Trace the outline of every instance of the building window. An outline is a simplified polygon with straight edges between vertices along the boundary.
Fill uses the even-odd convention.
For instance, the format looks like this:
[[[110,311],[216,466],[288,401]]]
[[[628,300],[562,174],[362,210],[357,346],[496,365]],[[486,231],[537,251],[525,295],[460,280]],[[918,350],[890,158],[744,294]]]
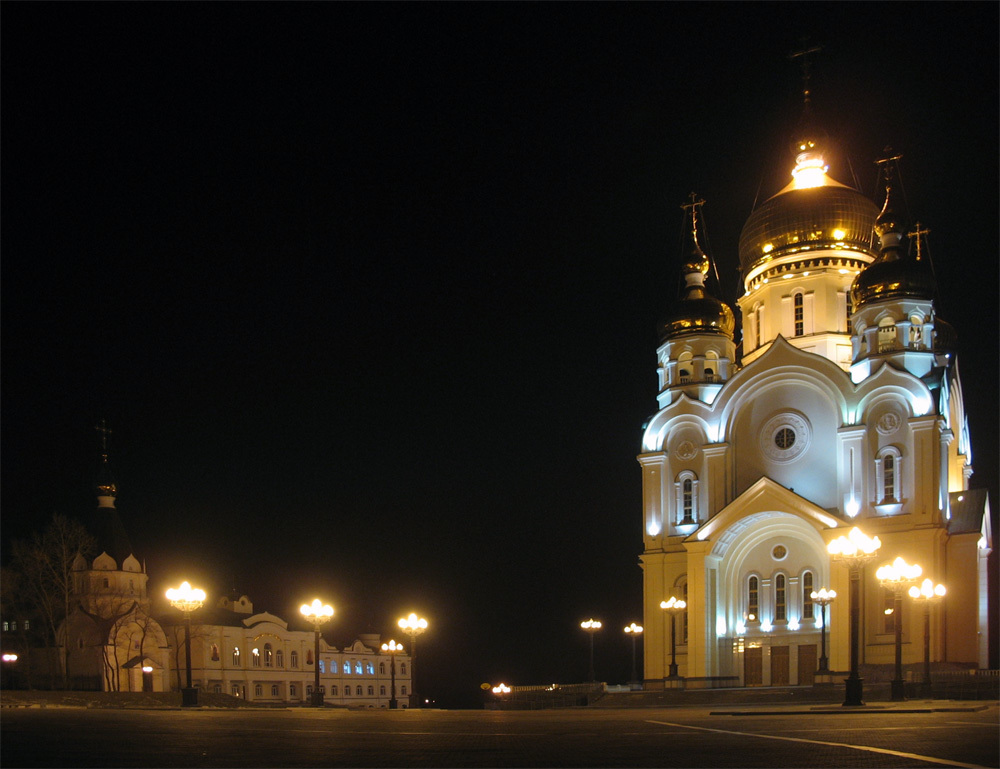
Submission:
[[[343,667],[343,672],[346,676],[351,674],[351,665],[350,661],[345,661]]]
[[[380,695],[385,696],[386,694],[386,688],[383,684],[380,687]]]
[[[897,336],[895,322],[890,318],[883,318],[879,323],[877,334],[878,344],[878,350],[880,353],[894,350],[896,347],[896,338]]]
[[[359,675],[363,674],[362,673],[362,664],[360,661],[356,661],[358,662],[355,662],[355,673]]]
[[[283,650],[280,649],[275,652],[276,658],[276,666],[280,668],[284,667],[284,659]]]
[[[367,661],[366,666],[366,670],[367,674],[372,675],[374,674],[374,668],[372,663]]]
[[[273,656],[272,647],[270,643],[265,643],[264,648],[264,663],[265,667],[273,667]]]
[[[406,675],[407,671],[406,667],[407,667],[405,662],[400,664],[400,674],[402,675]]]
[[[109,579],[107,578],[103,578],[103,587],[105,588],[109,588]]]
[[[786,587],[786,579],[784,574],[777,574],[775,580],[775,621],[787,621]]]
[[[30,628],[30,621],[26,619],[26,620],[23,621],[23,630],[27,632]]]
[[[297,695],[297,686],[294,684],[289,684],[289,694],[290,698],[295,698]]]
[[[804,318],[803,297],[802,293],[797,293],[793,296],[794,330],[794,336],[802,336],[804,332]]]
[[[401,688],[401,695],[406,697],[407,693],[407,689],[406,685],[402,685]]]
[[[705,369],[704,377],[706,382],[711,383],[715,381],[715,372],[710,367]]]
[[[279,695],[279,686],[275,684],[271,686],[271,696],[274,697],[278,697]]]
[[[219,653],[219,649],[218,645],[213,643],[211,646],[211,661],[219,661],[220,658]]]
[[[370,685],[367,688],[369,697],[374,695],[374,686]]]
[[[313,691],[313,686],[309,683],[306,687],[306,694],[308,695],[312,695]]]
[[[698,482],[697,477],[692,471],[684,471],[679,474],[675,483],[675,493],[676,517],[677,525],[689,525],[697,522],[698,494]]]
[[[254,688],[255,697],[263,697],[263,688],[262,684],[256,684]]]
[[[237,684],[232,684],[231,689],[232,696],[237,697],[239,697],[240,692],[239,685]]]
[[[332,674],[338,673],[338,664],[335,660],[331,660],[329,664],[330,672]]]
[[[684,384],[690,382],[691,377],[690,375],[690,371],[686,369],[680,369],[679,374],[679,383]]]
[[[324,660],[320,659],[319,662],[319,672],[321,673],[325,673],[325,667]]]
[[[681,644],[687,644],[688,640],[688,622],[689,616],[688,609],[685,608],[682,615],[682,623]],[[681,585],[683,599],[687,605],[688,595],[688,585],[686,581]]]
[[[238,667],[240,666],[240,650],[238,646],[234,646],[232,656],[233,666]]]
[[[331,685],[331,696],[335,696],[338,695],[338,687],[336,684],[332,684],[334,685]]]
[[[2,624],[2,628],[4,632],[8,632],[10,630],[8,621],[4,621]]]
[[[895,634],[895,624],[897,620],[895,613],[894,598],[894,591],[881,588],[882,598],[883,615],[882,632],[886,634]]]
[[[814,606],[811,594],[814,589],[814,584],[813,573],[810,571],[805,571],[802,577],[802,616],[804,620],[812,620],[814,617]]]
[[[385,662],[380,662],[379,665],[379,673],[383,676],[386,672]]]
[[[363,696],[363,691],[362,686],[358,685],[356,688],[356,695],[359,696]]]
[[[259,649],[255,647],[252,650],[252,666],[258,669],[261,665],[261,661]]]
[[[325,685],[320,685],[319,690],[320,694],[325,694],[326,688],[325,690]]]
[[[880,452],[876,461],[877,488],[879,489],[880,504],[891,504],[898,503],[901,498],[901,465],[901,454],[895,447],[887,447]]]
[[[290,656],[291,668],[299,668],[299,656],[297,651],[291,651]]]
[[[313,664],[313,659],[312,650],[307,650],[305,664],[309,665]]]
[[[221,694],[222,692],[222,688],[221,684],[215,684],[213,687],[213,693],[217,694]]]
[[[750,622],[759,622],[759,578],[756,576],[750,576],[748,580],[747,620]]]
[[[755,348],[759,348],[761,346],[763,313],[763,306],[758,305],[753,314],[755,320],[754,324]]]

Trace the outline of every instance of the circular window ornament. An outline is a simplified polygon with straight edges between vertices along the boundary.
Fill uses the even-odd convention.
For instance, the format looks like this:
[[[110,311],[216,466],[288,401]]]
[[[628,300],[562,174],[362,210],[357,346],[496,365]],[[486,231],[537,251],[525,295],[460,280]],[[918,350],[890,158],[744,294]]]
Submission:
[[[772,551],[772,556],[774,560],[779,561],[783,560],[787,555],[787,550],[785,546],[779,544],[774,547]]]
[[[883,435],[889,435],[895,433],[899,427],[901,422],[899,415],[891,411],[882,415],[878,420],[876,426],[878,432]]]
[[[773,461],[782,463],[792,461],[799,457],[808,447],[811,441],[811,428],[809,424],[802,416],[792,413],[784,413],[773,417],[765,424],[760,434],[760,448],[764,455]]]
[[[675,454],[680,460],[689,460],[695,457],[697,450],[693,443],[689,440],[685,440],[676,447]]]

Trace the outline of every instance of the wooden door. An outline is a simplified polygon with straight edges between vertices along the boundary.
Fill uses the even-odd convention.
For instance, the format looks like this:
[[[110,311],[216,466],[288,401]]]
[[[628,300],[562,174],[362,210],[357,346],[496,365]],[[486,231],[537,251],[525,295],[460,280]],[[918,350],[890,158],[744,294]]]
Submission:
[[[815,644],[798,646],[798,685],[805,686],[811,686],[814,682],[814,678],[817,667],[817,648]]]
[[[762,669],[763,651],[762,647],[747,647],[744,652],[745,668],[745,686],[761,686],[763,683]]]
[[[789,646],[771,646],[771,686],[786,686],[790,684],[789,671]]]

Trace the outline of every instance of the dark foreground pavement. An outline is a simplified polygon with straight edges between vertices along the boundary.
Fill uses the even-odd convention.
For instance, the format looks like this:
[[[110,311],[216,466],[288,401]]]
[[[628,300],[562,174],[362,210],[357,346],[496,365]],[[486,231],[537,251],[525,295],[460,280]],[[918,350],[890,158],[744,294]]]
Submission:
[[[769,714],[710,708],[682,708],[642,710],[452,711],[423,710],[365,711],[295,709],[283,710],[105,710],[70,708],[16,708],[0,712],[0,763],[5,767],[364,767],[922,767],[926,766],[993,767],[1000,765],[997,704],[935,702],[872,706],[862,712],[797,706],[769,709]]]

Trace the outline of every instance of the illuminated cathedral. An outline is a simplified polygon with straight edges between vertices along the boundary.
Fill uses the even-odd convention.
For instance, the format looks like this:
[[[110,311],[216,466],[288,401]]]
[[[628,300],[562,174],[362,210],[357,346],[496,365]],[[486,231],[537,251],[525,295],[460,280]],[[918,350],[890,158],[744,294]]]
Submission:
[[[825,160],[823,134],[804,122],[796,142],[790,183],[753,211],[740,235],[742,341],[737,342],[734,312],[711,287],[711,262],[699,243],[700,203],[693,197],[687,209],[680,295],[659,327],[657,411],[644,424],[639,462],[642,471],[645,688],[813,685],[824,646],[829,651],[828,671],[849,671],[849,572],[828,550],[829,543],[856,527],[882,545],[861,574],[858,622],[860,663],[870,670],[893,667],[899,622],[904,666],[915,667],[924,661],[924,614],[908,596],[898,612],[875,570],[899,556],[948,590],[930,609],[929,657],[933,663],[987,668],[987,558],[992,544],[987,492],[969,489],[972,460],[953,330],[939,315],[935,275],[920,225],[904,221],[897,188],[898,157],[881,159],[885,193],[881,208],[859,191],[835,179]],[[824,587],[839,596],[823,612],[812,595]],[[672,598],[687,604],[676,616],[660,606]]]

